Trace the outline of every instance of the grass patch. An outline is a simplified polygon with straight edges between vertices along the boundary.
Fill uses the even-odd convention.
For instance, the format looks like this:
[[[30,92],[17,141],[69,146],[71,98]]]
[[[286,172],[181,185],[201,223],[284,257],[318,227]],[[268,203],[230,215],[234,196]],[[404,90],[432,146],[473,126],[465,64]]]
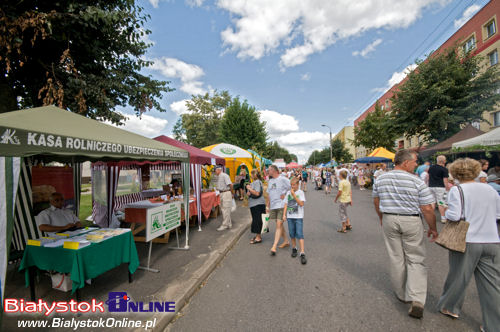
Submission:
[[[83,226],[88,226],[92,225],[92,221],[87,221],[86,218],[92,214],[92,195],[81,195],[80,202],[80,209],[79,218]]]

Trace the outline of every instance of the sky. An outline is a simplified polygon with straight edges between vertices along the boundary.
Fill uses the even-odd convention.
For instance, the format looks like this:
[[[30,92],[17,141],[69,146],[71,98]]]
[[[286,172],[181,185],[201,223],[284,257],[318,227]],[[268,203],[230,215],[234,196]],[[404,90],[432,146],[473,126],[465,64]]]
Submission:
[[[144,58],[155,63],[142,71],[146,74],[170,82],[169,86],[176,91],[164,94],[161,104],[167,112],[152,110],[137,118],[127,108],[121,111],[130,115],[123,128],[150,137],[172,134],[172,129],[180,114],[186,111],[185,103],[191,96],[208,92],[228,90],[231,95],[245,99],[258,110],[261,120],[265,121],[270,140],[277,142],[299,157],[299,163],[304,163],[314,149],[322,149],[328,145],[329,127],[334,135],[345,126],[349,125],[391,86],[403,79],[416,60],[436,49],[481,8],[486,4],[488,0],[355,0],[141,0],[137,3],[151,16],[145,27],[153,32],[146,38],[152,45]]]

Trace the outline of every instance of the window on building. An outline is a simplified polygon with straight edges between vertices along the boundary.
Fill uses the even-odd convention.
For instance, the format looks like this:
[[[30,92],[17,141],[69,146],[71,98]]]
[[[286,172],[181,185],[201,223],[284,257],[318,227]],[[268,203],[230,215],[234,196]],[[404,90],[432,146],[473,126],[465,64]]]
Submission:
[[[386,99],[385,104],[385,108],[388,109],[389,107],[389,99]]]
[[[398,143],[398,149],[404,149],[404,140],[399,140]]]
[[[498,52],[499,51],[495,50],[488,55],[490,64],[490,66],[492,66],[498,63]]]
[[[476,47],[476,43],[475,36],[473,36],[470,38],[464,43],[463,48],[464,53],[467,53]]]
[[[487,23],[486,27],[487,37],[488,38],[495,34],[496,32],[496,27],[495,20],[493,20],[488,23]]]
[[[495,127],[500,126],[500,112],[497,112],[493,113],[493,124]]]

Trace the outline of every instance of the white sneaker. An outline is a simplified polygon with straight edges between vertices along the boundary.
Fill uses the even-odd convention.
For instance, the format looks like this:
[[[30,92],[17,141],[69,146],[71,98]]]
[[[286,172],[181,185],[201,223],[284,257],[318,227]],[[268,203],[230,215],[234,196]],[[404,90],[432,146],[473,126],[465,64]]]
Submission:
[[[228,229],[228,227],[223,226],[219,226],[221,227],[217,228],[217,231],[223,231]]]

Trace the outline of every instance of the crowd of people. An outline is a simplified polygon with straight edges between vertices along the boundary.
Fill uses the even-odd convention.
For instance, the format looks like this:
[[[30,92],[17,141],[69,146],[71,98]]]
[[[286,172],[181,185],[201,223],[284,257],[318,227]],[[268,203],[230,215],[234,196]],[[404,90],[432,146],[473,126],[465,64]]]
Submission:
[[[378,176],[374,184],[372,193],[375,210],[379,216],[390,261],[390,274],[396,297],[401,301],[410,304],[409,315],[418,318],[422,318],[427,292],[427,270],[425,263],[424,227],[422,222],[423,218],[428,226],[427,235],[433,243],[438,237],[435,210],[437,205],[442,223],[464,220],[470,224],[466,234],[466,248],[465,253],[449,250],[449,270],[438,305],[438,310],[443,314],[453,318],[458,318],[465,298],[465,289],[474,274],[479,296],[483,321],[482,331],[497,331],[500,324],[500,245],[497,222],[500,217],[500,195],[492,186],[486,184],[480,174],[487,169],[486,163],[467,158],[458,159],[447,165],[445,155],[438,156],[434,165],[425,163],[417,168],[417,174],[413,173],[417,165],[417,153],[406,150],[396,152],[394,170]]]
[[[466,220],[470,225],[467,232],[465,253],[449,250],[449,270],[437,308],[442,314],[458,319],[465,296],[465,290],[471,278],[475,276],[482,313],[484,331],[497,331],[500,324],[500,241],[496,222],[500,217],[500,165],[490,167],[488,160],[458,159],[448,164],[445,155],[438,156],[435,163],[425,162],[417,167],[418,154],[408,150],[399,150],[395,156],[393,169],[388,170],[386,164],[372,165],[340,165],[334,168],[312,168],[280,169],[272,165],[264,172],[254,169],[251,173],[251,181],[244,189],[248,198],[252,219],[251,231],[254,235],[250,244],[262,243],[263,225],[263,216],[268,216],[270,224],[275,224],[276,228],[270,254],[276,256],[277,250],[291,246],[291,257],[300,257],[301,264],[306,264],[303,226],[307,184],[312,181],[316,189],[324,190],[325,195],[330,195],[335,187],[336,193],[331,203],[338,203],[340,227],[337,231],[344,234],[353,229],[347,208],[353,206],[352,188],[363,190],[371,188],[375,212],[379,217],[390,265],[390,275],[396,297],[401,301],[410,305],[408,315],[417,318],[422,318],[427,294],[427,268],[425,264],[426,251],[424,242],[425,232],[433,243],[438,237],[435,208],[442,223]],[[225,177],[219,189],[223,192],[233,189]],[[231,224],[224,219],[222,228],[227,229]],[[288,237],[284,225],[288,225]]]

